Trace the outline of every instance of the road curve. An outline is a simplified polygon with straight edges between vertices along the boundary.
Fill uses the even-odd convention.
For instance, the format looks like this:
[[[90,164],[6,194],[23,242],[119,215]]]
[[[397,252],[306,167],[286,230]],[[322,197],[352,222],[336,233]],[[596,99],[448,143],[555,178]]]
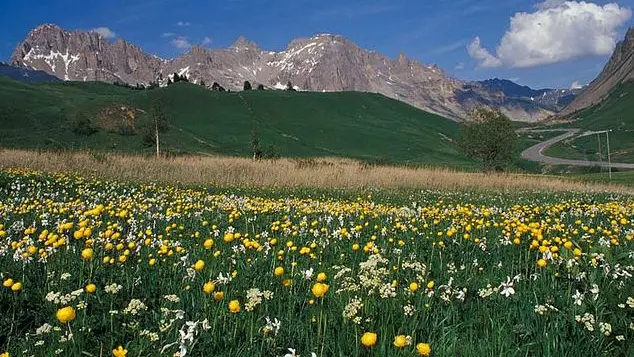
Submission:
[[[565,131],[565,133],[547,140],[539,143],[525,150],[521,153],[521,157],[528,160],[553,165],[584,166],[593,166],[608,167],[607,161],[599,161],[577,160],[557,158],[544,155],[542,152],[547,148],[556,143],[577,135],[582,129],[572,128],[570,129],[554,129],[532,130],[519,130],[518,132],[528,133],[533,132],[542,132]],[[634,169],[634,164],[612,162],[611,167],[615,168],[630,169]]]

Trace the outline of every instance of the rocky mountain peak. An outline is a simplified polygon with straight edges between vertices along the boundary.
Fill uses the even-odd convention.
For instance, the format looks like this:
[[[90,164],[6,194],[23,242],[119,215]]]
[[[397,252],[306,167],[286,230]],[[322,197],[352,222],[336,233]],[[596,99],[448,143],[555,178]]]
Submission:
[[[251,41],[247,39],[243,36],[239,36],[239,38],[229,47],[233,49],[246,50],[258,50],[259,52],[259,48],[257,44],[253,41]]]
[[[263,51],[253,42],[241,36],[228,49],[209,49],[197,46],[173,60],[164,60],[146,53],[140,48],[121,39],[111,43],[96,33],[78,31],[68,32],[55,25],[42,25],[32,31],[16,49],[10,63],[22,67],[42,70],[63,80],[122,82],[134,85],[152,83],[162,76],[165,85],[169,76],[175,73],[187,76],[191,82],[210,84],[216,82],[227,89],[240,90],[246,80],[272,88],[284,89],[289,81],[299,90],[314,91],[358,91],[379,93],[408,103],[414,106],[455,119],[465,118],[468,111],[475,105],[485,105],[499,108],[516,120],[537,120],[553,113],[536,104],[510,97],[498,91],[492,91],[482,86],[447,76],[438,65],[422,64],[401,54],[397,59],[391,59],[379,53],[363,49],[343,36],[330,34],[317,34],[310,37],[292,40],[283,52]]]
[[[611,57],[597,78],[591,82],[573,102],[560,113],[562,115],[567,115],[585,108],[598,104],[605,98],[620,84],[627,81],[634,80],[634,28],[629,28],[625,36],[624,40],[617,44]]]

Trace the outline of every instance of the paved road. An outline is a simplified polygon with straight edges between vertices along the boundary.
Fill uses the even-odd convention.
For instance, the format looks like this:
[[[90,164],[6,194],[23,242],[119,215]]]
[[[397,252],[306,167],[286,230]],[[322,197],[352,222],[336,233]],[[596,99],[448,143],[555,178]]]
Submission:
[[[565,131],[565,133],[537,144],[525,150],[521,153],[521,157],[528,160],[554,165],[583,166],[597,166],[608,167],[607,161],[598,161],[576,160],[557,158],[544,155],[543,150],[556,143],[566,139],[577,135],[582,129],[554,129],[532,130],[521,130],[517,131],[526,133],[531,132],[542,132]],[[611,165],[613,168],[634,169],[634,164],[612,162]]]

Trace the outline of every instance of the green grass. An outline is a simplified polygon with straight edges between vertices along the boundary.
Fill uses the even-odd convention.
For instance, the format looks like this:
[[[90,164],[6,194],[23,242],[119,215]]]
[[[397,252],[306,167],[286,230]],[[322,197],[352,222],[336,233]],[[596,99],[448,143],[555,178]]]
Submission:
[[[610,137],[610,148],[614,162],[621,162],[630,163],[634,162],[634,80],[621,85],[603,101],[599,104],[590,108],[575,113],[569,116],[575,120],[571,123],[559,124],[553,127],[563,127],[580,128],[588,131],[611,130]],[[548,154],[557,157],[579,159],[598,159],[598,149],[597,136],[593,135],[573,140],[567,143],[559,143],[546,150]],[[603,156],[606,150],[605,135],[601,136]]]
[[[153,152],[153,147],[143,144],[143,134],[149,126],[148,112],[156,100],[160,101],[168,117],[170,128],[162,139],[164,150],[175,153],[252,156],[251,135],[256,131],[262,151],[292,157],[339,156],[381,163],[446,165],[451,166],[473,166],[473,162],[457,152],[453,140],[458,134],[457,123],[381,95],[355,92],[331,93],[315,93],[272,91],[260,91],[224,93],[212,92],[195,85],[182,83],[161,89],[139,91],[101,83],[67,83],[28,85],[0,77],[0,146],[14,148],[37,149],[83,149],[125,152]],[[94,135],[75,134],[80,118],[88,118],[91,126],[99,130]],[[134,108],[135,118],[129,121],[118,107]],[[105,109],[111,111],[106,115],[102,114]]]
[[[599,183],[610,183],[628,186],[634,186],[634,171],[625,171],[621,172],[615,171],[612,172],[612,179],[609,178],[609,173],[607,169],[603,169],[603,172],[597,173],[593,173],[578,175],[575,177],[582,180],[590,182]]]

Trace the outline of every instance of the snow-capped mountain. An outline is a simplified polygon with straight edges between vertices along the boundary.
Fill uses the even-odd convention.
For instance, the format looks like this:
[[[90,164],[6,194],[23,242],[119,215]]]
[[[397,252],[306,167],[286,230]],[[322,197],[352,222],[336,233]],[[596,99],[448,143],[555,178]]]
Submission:
[[[172,60],[164,60],[144,52],[138,47],[120,39],[111,43],[95,32],[67,31],[55,25],[42,25],[31,31],[13,53],[11,64],[28,68],[42,70],[64,80],[122,82],[133,84],[148,84],[175,73],[188,76],[189,80],[198,83],[203,80],[208,86],[216,82],[228,89],[241,90],[245,80],[272,88],[284,88],[289,81],[300,90],[313,91],[355,91],[376,92],[408,103],[419,108],[457,120],[466,118],[469,110],[479,104],[498,108],[515,120],[536,121],[553,114],[553,108],[522,98],[516,98],[477,82],[467,82],[451,77],[436,65],[427,65],[408,59],[403,53],[395,60],[375,52],[364,50],[340,35],[320,34],[312,37],[293,40],[285,50],[277,52],[264,50],[242,37],[227,49],[211,49],[195,46],[188,52]]]

